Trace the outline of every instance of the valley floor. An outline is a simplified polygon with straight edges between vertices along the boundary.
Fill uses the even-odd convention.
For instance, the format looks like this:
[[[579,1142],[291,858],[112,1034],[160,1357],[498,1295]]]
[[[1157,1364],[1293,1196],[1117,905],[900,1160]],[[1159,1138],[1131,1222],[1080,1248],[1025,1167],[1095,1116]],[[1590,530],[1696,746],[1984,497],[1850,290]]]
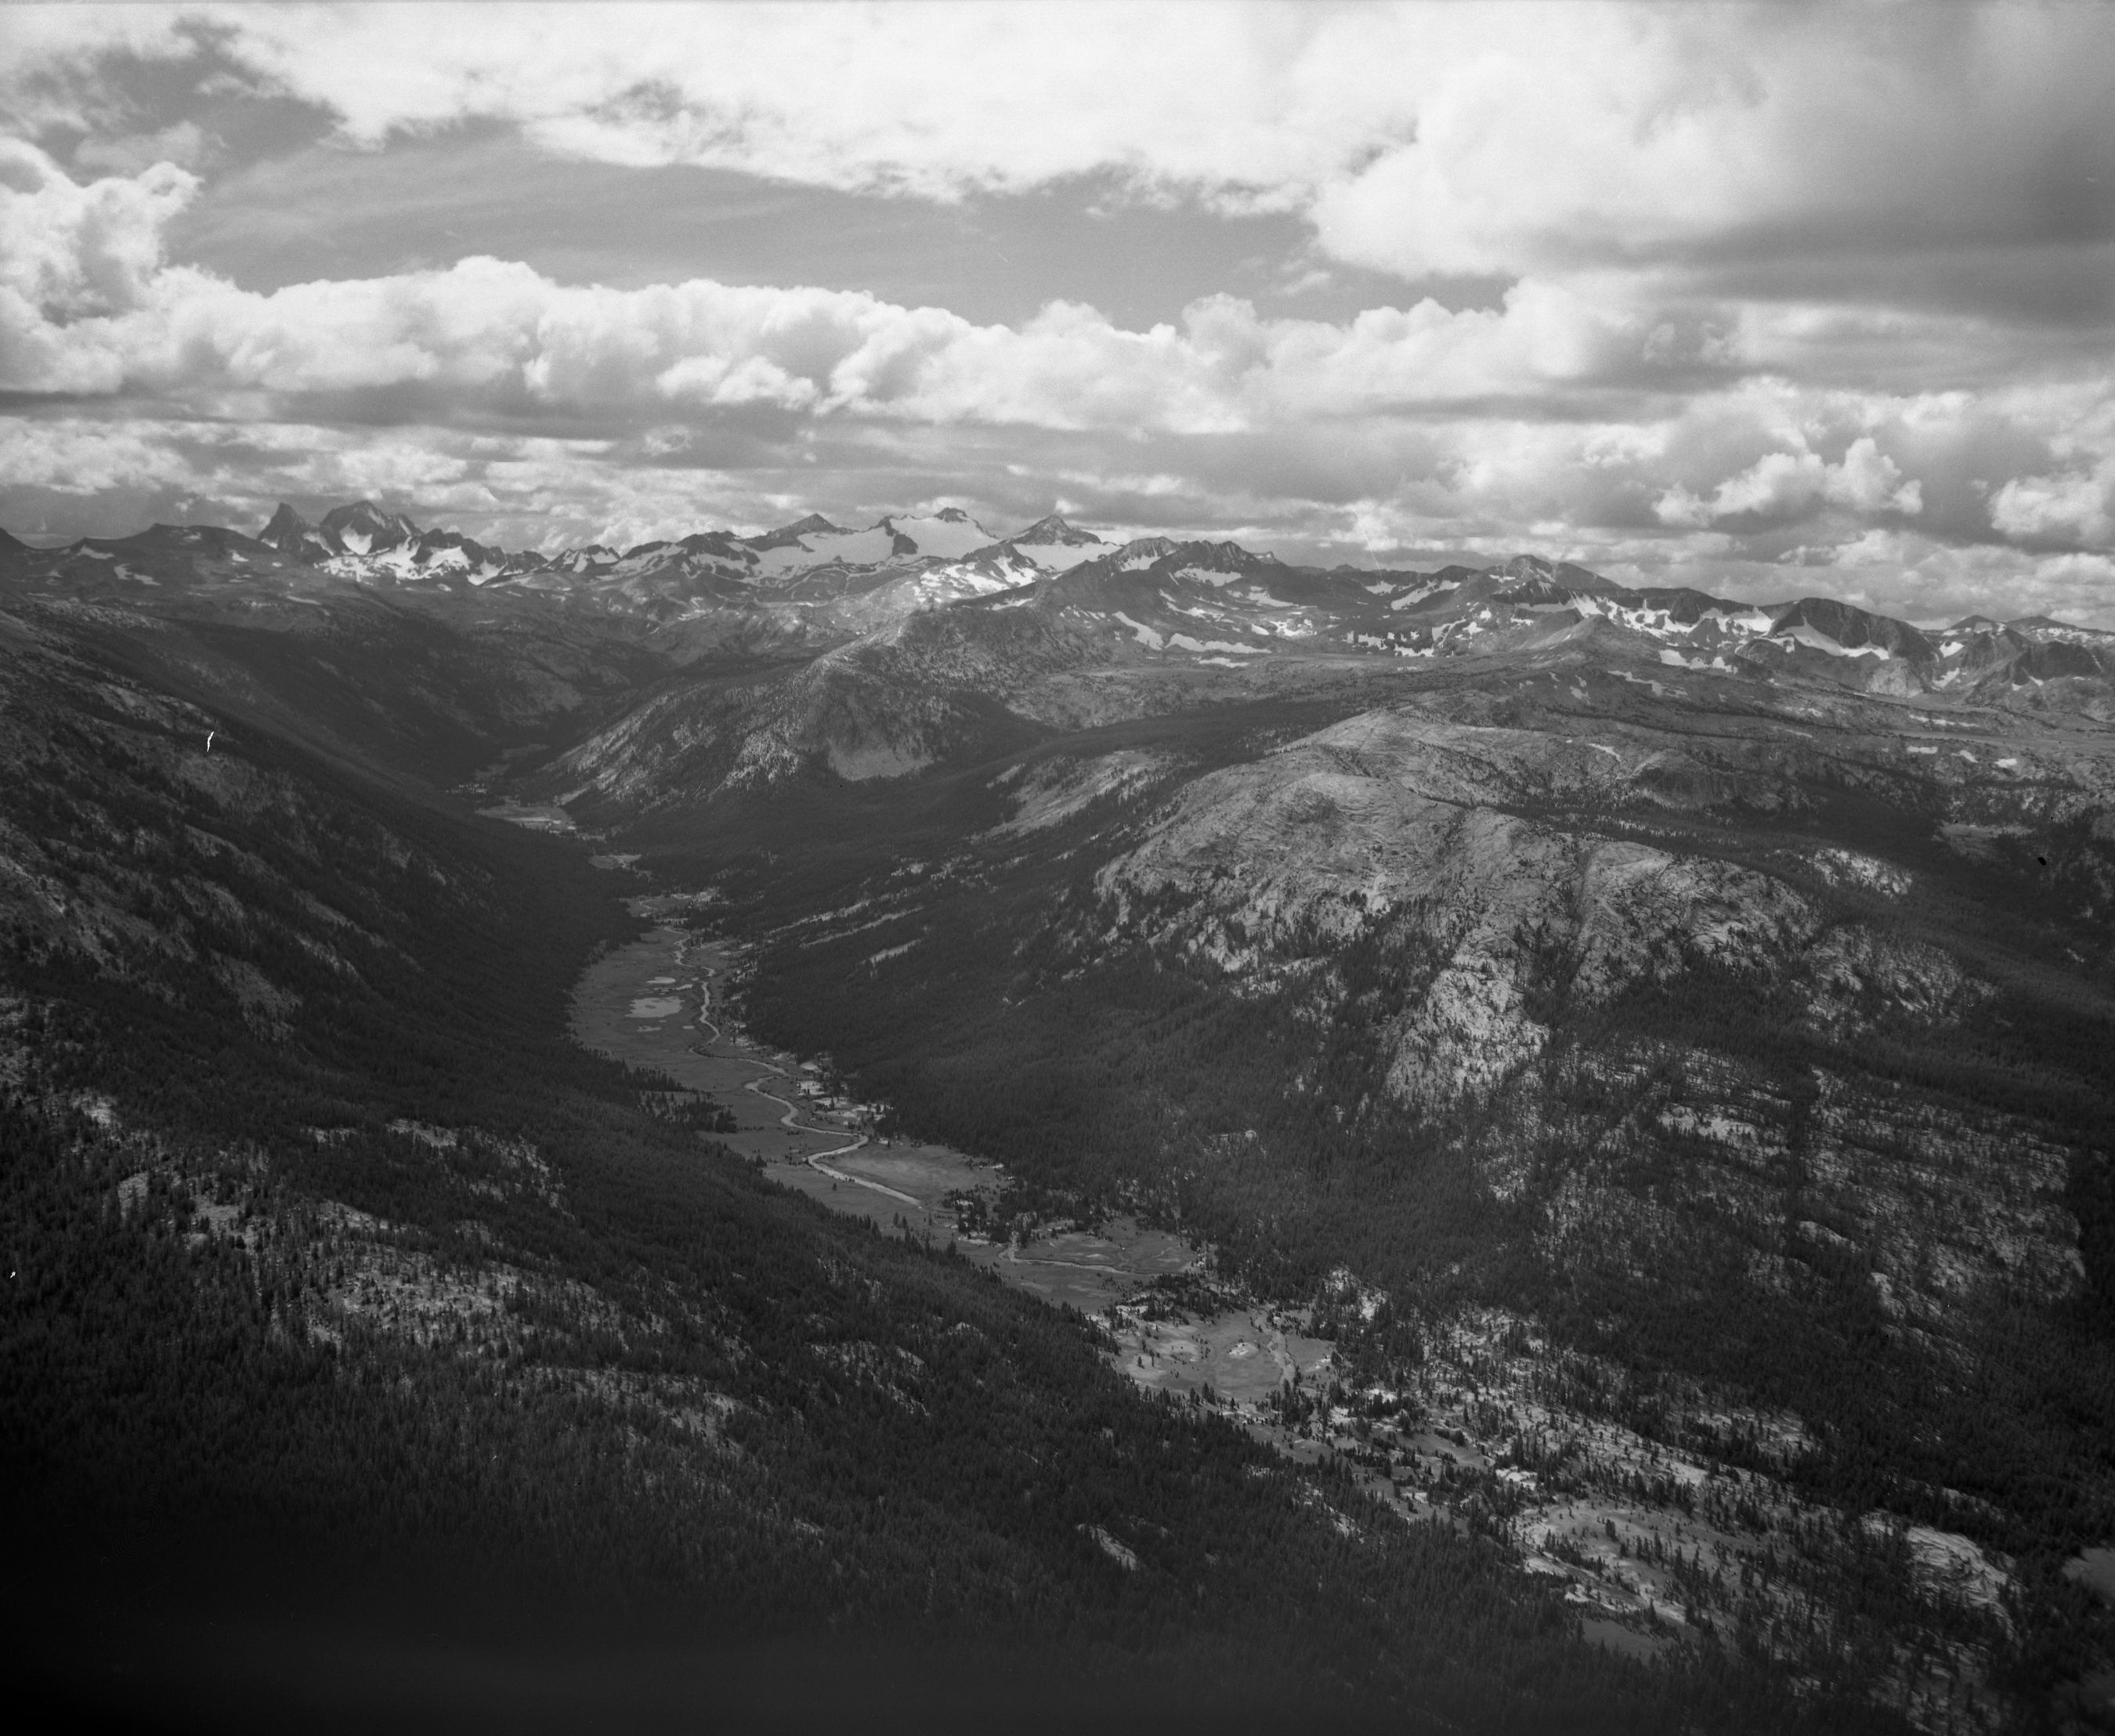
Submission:
[[[1525,1573],[1561,1580],[1590,1640],[1635,1658],[1722,1646],[1778,1663],[1816,1687],[1851,1660],[1858,1587],[1873,1572],[1897,1576],[1932,1615],[1924,1642],[1865,1654],[1880,1698],[1933,1732],[1993,1728],[2004,1710],[1987,1676],[1993,1647],[2007,1631],[2007,1564],[1957,1534],[1870,1517],[1856,1536],[1838,1536],[1832,1510],[1803,1499],[1790,1470],[1805,1442],[1799,1418],[1746,1414],[1699,1388],[1686,1414],[1652,1439],[1598,1414],[1571,1389],[1582,1371],[1551,1357],[1527,1321],[1483,1310],[1433,1336],[1416,1381],[1402,1390],[1357,1380],[1337,1366],[1337,1345],[1313,1332],[1313,1310],[1259,1300],[1216,1282],[1210,1249],[1120,1216],[1094,1226],[1039,1224],[1012,1238],[973,1233],[1007,1179],[1002,1168],[945,1146],[879,1136],[885,1108],[834,1094],[824,1064],[771,1048],[747,1036],[725,1003],[727,984],[744,964],[739,944],[680,925],[698,907],[679,894],[635,899],[633,911],[666,924],[591,964],[576,992],[571,1029],[578,1041],[723,1105],[736,1124],[711,1136],[755,1161],[776,1182],[891,1233],[947,1245],[1012,1286],[1094,1318],[1109,1361],[1137,1385],[1204,1405],[1298,1463],[1334,1463],[1406,1522],[1434,1522],[1503,1538]],[[1738,1468],[1704,1441],[1764,1442],[1769,1468]],[[1687,1429],[1699,1437],[1694,1451],[1669,1444]],[[1370,1303],[1346,1274],[1347,1301]]]
[[[672,925],[599,958],[585,973],[575,1000],[572,1031],[583,1044],[723,1104],[736,1124],[711,1137],[766,1167],[773,1179],[839,1212],[869,1218],[885,1231],[956,1246],[963,1256],[1044,1301],[1094,1314],[1125,1302],[1154,1280],[1201,1271],[1206,1256],[1182,1238],[1119,1218],[1094,1231],[1070,1227],[1043,1231],[1023,1243],[982,1238],[963,1229],[961,1208],[972,1197],[995,1198],[1005,1180],[1000,1167],[941,1146],[879,1137],[872,1130],[882,1106],[824,1103],[801,1089],[820,1090],[798,1058],[756,1043],[726,1013],[718,994],[738,955],[727,940],[701,941]],[[681,907],[667,899],[636,900],[638,913],[655,916]],[[1308,1371],[1327,1361],[1327,1346],[1309,1340]],[[1166,1384],[1166,1371],[1157,1369],[1149,1385]],[[1177,1380],[1175,1391],[1203,1383]]]

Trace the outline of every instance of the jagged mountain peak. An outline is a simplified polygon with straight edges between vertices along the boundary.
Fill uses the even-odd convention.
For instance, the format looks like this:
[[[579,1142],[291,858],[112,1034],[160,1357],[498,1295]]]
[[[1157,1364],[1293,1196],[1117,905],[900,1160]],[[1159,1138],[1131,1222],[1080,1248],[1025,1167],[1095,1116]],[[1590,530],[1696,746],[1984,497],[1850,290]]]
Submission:
[[[324,517],[318,527],[329,531],[349,526],[357,528],[411,527],[411,522],[404,515],[387,513],[369,499],[362,498],[333,507]]]
[[[761,550],[794,546],[808,536],[853,535],[819,513],[810,513],[803,518],[752,538],[742,539],[748,547]]]
[[[1035,521],[1012,536],[971,552],[971,557],[1004,565],[1024,562],[1046,572],[1062,572],[1114,552],[1119,544],[1097,534],[1075,527],[1054,512]]]
[[[328,557],[337,552],[317,526],[284,501],[279,503],[269,521],[259,533],[258,540],[292,559],[311,562]]]
[[[1154,564],[1176,558],[1197,565],[1226,564],[1238,571],[1260,566],[1278,567],[1283,564],[1273,553],[1254,551],[1233,540],[1182,540],[1163,535],[1131,540],[1106,558],[1125,568]]]
[[[316,527],[322,537],[335,549],[346,554],[361,555],[383,553],[415,540],[420,529],[404,516],[385,512],[369,500],[362,499],[333,508]]]
[[[1007,540],[1018,546],[1075,546],[1099,544],[1105,540],[1096,534],[1074,526],[1055,512],[1035,521]]]
[[[1926,646],[1926,635],[1912,625],[1835,599],[1810,596],[1796,599],[1778,615],[1772,630],[1781,634],[1804,627],[1819,631],[1846,646],[1883,645],[1891,650]]]
[[[679,540],[675,545],[690,553],[704,553],[727,555],[732,554],[741,545],[741,540],[725,530],[694,532]],[[641,547],[663,546],[667,544],[649,544]]]
[[[1131,539],[1120,546],[1113,559],[1126,560],[1141,558],[1158,558],[1174,552],[1179,545],[1175,540],[1164,535]]]
[[[1624,593],[1626,588],[1588,568],[1571,562],[1525,553],[1514,555],[1503,563],[1484,570],[1479,576],[1498,580],[1509,586],[1552,594],[1582,592],[1605,596]],[[1448,576],[1457,573],[1459,569],[1451,567],[1444,570]]]

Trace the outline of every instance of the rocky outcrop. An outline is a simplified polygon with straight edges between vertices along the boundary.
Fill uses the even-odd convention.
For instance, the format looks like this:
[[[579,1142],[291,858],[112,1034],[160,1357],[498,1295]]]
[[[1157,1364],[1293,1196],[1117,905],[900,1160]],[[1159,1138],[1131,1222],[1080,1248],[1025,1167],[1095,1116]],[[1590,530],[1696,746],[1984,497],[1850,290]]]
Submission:
[[[1807,900],[1781,879],[1718,860],[1563,828],[1507,810],[1528,792],[1597,790],[1617,801],[1647,762],[1527,732],[1475,728],[1400,711],[1352,719],[1262,760],[1210,774],[1186,787],[1144,843],[1105,868],[1098,883],[1119,927],[1142,928],[1214,958],[1232,975],[1269,985],[1294,962],[1365,933],[1386,935],[1397,953],[1421,960],[1425,976],[1387,1034],[1390,1087],[1411,1103],[1435,1109],[1491,1088],[1541,1049],[1549,1032],[1536,1006],[1553,973],[1576,1001],[1603,1001],[1642,978],[1666,977],[1701,962],[1737,971],[1769,971],[1818,930],[1820,921]]]

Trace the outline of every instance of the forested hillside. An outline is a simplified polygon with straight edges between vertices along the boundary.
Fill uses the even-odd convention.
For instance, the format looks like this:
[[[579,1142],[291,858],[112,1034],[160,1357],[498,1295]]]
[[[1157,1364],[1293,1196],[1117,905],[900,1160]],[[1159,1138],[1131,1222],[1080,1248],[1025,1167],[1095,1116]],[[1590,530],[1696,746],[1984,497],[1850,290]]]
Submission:
[[[2115,1532],[2115,775],[2087,689],[1998,688],[2027,664],[1964,628],[1925,661],[1989,654],[1974,685],[1853,684],[1871,622],[1808,608],[1787,647],[1747,621],[1731,663],[1670,653],[1664,635],[1732,632],[1709,599],[1521,568],[1351,584],[1227,550],[1140,545],[924,607],[924,567],[860,592],[902,613],[817,654],[704,646],[693,618],[548,593],[183,559],[184,590],[32,572],[0,618],[0,1017],[7,1079],[9,1454],[28,1614],[53,1612],[58,1676],[130,1692],[78,1639],[112,1620],[159,1659],[138,1679],[312,1701],[321,1663],[250,1679],[225,1650],[239,1620],[389,1648],[430,1629],[454,1647],[626,1636],[662,1648],[668,1695],[750,1694],[770,1647],[840,1707],[947,1682],[966,1719],[1030,1677],[1061,1707],[1107,1689],[1135,1711],[1275,1706],[1533,1729],[1746,1720],[1971,1732],[2098,1716],[2115,1633],[2086,1568]],[[727,1106],[568,1043],[568,998],[590,957],[639,933],[625,895],[650,884],[741,966],[720,1013],[842,1084],[869,1125],[1006,1165],[1003,1190],[951,1206],[957,1229],[1021,1242],[1123,1215],[1185,1237],[1204,1268],[1085,1318],[1045,1307],[947,1247],[826,1215],[714,1141]],[[1234,1399],[1193,1375],[1177,1402],[1146,1389],[1177,1326],[1244,1310],[1279,1315],[1329,1350],[1328,1375]],[[1445,645],[1299,644],[1344,599],[1388,618],[1440,608]],[[1189,647],[1162,606],[1290,650]],[[456,1689],[377,1664],[397,1717]],[[477,817],[498,796],[554,834]]]
[[[387,791],[274,736],[260,713],[153,686],[48,620],[15,625],[3,722],[8,765],[0,1233],[10,1274],[0,1320],[9,1605],[42,1694],[151,1722],[464,1720],[463,1681],[570,1660],[544,1704],[473,1696],[472,1711],[510,1729],[588,1703],[654,1714],[685,1705],[782,1720],[915,1692],[934,1718],[989,1722],[1021,1683],[1069,1716],[1108,1699],[1142,1719],[1302,1715],[1537,1729],[1685,1727],[1706,1710],[1772,1729],[1801,1715],[1733,1660],[1655,1673],[1584,1644],[1562,1601],[1522,1585],[1486,1541],[1383,1515],[1340,1477],[1291,1468],[1222,1421],[1140,1397],[1108,1369],[1090,1325],[1002,1289],[960,1260],[824,1215],[663,1115],[658,1087],[562,1040],[567,990],[585,958],[635,926],[585,852]],[[646,1648],[648,1688],[612,1661],[619,1646]]]
[[[1857,706],[1780,732],[1753,697],[1652,705],[1595,675],[1550,677],[1532,668],[1506,700],[1436,685],[1395,710],[1295,735],[1275,707],[1106,733],[927,782],[917,800],[838,797],[851,824],[784,799],[733,847],[665,847],[731,898],[730,925],[778,927],[748,985],[748,1014],[774,1041],[831,1056],[864,1096],[893,1105],[897,1127],[1002,1160],[1014,1179],[997,1221],[1018,1226],[1138,1209],[1213,1245],[1225,1278],[1313,1309],[1338,1337],[1347,1406],[1433,1380],[1431,1357],[1461,1338],[1514,1347],[1461,1379],[1503,1408],[1531,1403],[1557,1431],[1612,1426],[1768,1483],[1732,1536],[1753,1555],[1719,1606],[1759,1654],[1842,1683],[1943,1703],[1968,1656],[1985,1682],[2059,1717],[2109,1642],[2106,1613],[2068,1567],[2115,1529],[2115,1339],[2109,1003],[2102,774],[2089,744],[2046,738],[2010,746],[1999,789],[1971,767],[2006,751],[1970,736],[1949,774]],[[1925,1527],[1935,1550],[2005,1564],[2008,1616],[1845,1551],[1861,1527]],[[1813,1503],[1839,1528],[1791,1545],[1807,1587],[1788,1606],[1777,1586],[1791,1518]],[[1509,1463],[1563,1478],[1523,1437]]]

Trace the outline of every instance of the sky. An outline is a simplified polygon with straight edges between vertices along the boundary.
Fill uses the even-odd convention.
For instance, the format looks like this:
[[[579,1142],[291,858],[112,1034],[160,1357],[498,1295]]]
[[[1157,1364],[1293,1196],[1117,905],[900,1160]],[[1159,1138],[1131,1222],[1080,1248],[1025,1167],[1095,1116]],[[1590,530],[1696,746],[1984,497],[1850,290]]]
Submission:
[[[1321,565],[1426,566],[1536,552],[1632,582],[1692,584],[1746,599],[1830,595],[1920,621],[2039,613],[2115,627],[2115,7],[2026,4],[1093,5],[1090,4],[0,7],[0,525],[32,542],[125,533],[158,520],[259,526],[282,498],[310,513],[357,497],[508,546],[546,549],[959,506],[1002,535],[1053,509],[1104,534],[1223,536]]]

